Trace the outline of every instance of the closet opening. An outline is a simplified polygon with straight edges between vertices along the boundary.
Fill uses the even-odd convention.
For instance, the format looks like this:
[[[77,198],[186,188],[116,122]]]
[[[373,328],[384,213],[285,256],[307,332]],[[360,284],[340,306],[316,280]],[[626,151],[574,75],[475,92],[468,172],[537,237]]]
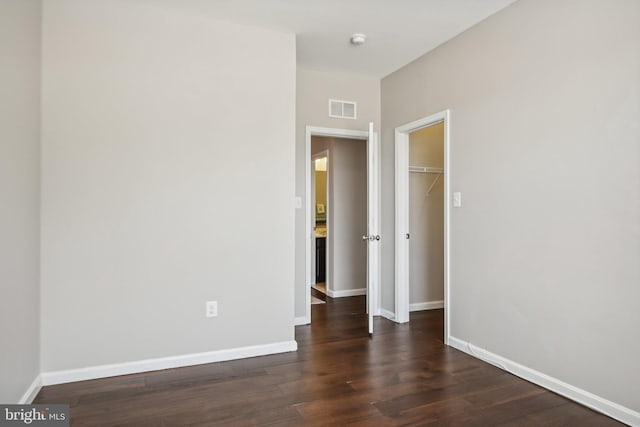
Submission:
[[[443,340],[448,343],[449,265],[449,247],[448,243],[449,229],[449,160],[448,111],[396,128],[396,307],[395,320],[400,323],[410,322],[410,312],[443,324]]]
[[[444,309],[444,181],[442,177],[444,173],[444,124],[440,122],[409,134],[409,304],[409,312]],[[434,319],[440,319],[439,313]]]

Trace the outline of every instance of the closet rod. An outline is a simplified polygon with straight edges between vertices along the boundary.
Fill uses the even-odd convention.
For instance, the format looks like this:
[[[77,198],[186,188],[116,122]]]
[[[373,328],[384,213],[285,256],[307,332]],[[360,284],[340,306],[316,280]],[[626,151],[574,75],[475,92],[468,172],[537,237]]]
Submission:
[[[445,173],[444,169],[442,168],[429,167],[417,166],[409,166],[409,172],[430,173],[434,173],[441,174]]]

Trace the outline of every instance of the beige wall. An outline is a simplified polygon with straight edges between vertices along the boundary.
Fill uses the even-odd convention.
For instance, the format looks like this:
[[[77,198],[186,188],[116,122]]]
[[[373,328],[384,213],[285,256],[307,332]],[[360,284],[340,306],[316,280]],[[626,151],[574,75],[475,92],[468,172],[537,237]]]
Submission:
[[[366,141],[342,138],[312,137],[312,154],[328,150],[328,186],[327,255],[327,284],[330,297],[334,291],[345,291],[366,288],[366,245],[362,244],[361,236],[366,234],[367,207],[366,202],[367,189],[366,160]]]
[[[41,3],[36,0],[2,0],[0,4],[0,242],[0,332],[2,342],[0,352],[0,403],[18,403],[39,373],[40,344],[39,238],[40,158],[40,31]]]
[[[296,107],[296,195],[305,200],[305,132],[306,126],[312,126],[367,131],[370,120],[374,122],[376,129],[380,129],[380,80],[350,75],[316,71],[302,68],[297,69]],[[305,206],[303,202],[303,208],[296,210],[295,225],[296,238],[295,243],[295,313],[296,317],[303,317],[305,313],[305,294],[306,290],[305,265]],[[357,102],[357,120],[328,118],[328,99],[337,99]]]
[[[409,249],[410,260],[409,264],[410,304],[443,301],[444,297],[444,176],[439,177],[427,197],[427,192],[438,175],[423,173],[409,173],[409,228],[410,232]],[[409,165],[444,168],[444,124],[440,123],[409,134]]]
[[[42,292],[43,296],[43,371],[51,371],[288,341],[293,340],[294,215],[295,37],[287,34],[159,10],[133,2],[87,2],[83,0],[47,0],[44,7]],[[219,318],[205,319],[205,300],[218,300]]]
[[[640,408],[640,341],[636,340],[640,318],[640,137],[640,4],[637,0],[564,0],[522,0],[382,80],[383,158],[384,308],[393,308],[393,128],[446,109],[451,109],[451,191],[462,191],[463,207],[451,211],[451,335],[639,412]]]

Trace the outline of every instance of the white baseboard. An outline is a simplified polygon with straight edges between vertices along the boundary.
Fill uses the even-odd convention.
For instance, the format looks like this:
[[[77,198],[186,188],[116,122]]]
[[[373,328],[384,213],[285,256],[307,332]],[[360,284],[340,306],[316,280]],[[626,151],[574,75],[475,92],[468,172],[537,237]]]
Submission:
[[[215,351],[136,361],[68,370],[41,373],[42,385],[51,385],[123,375],[166,369],[225,361],[280,353],[297,351],[297,341],[287,341],[268,344]]]
[[[31,404],[39,392],[43,385],[41,375],[38,375],[31,384],[27,390],[20,399],[17,403],[20,404]]]
[[[513,374],[590,408],[632,426],[640,426],[640,413],[616,403],[537,371],[486,350],[477,347],[472,344],[449,335],[448,340],[449,345],[472,356],[498,367]]]
[[[297,326],[310,324],[310,319],[306,319],[308,318],[306,316],[302,316],[300,317],[296,317],[294,320],[294,326]]]
[[[335,298],[348,297],[366,295],[366,288],[361,288],[361,289],[339,290],[331,290],[327,289],[327,295],[332,298]]]
[[[444,308],[444,302],[445,301],[441,300],[440,301],[436,301],[417,303],[410,304],[409,310],[410,312],[419,311],[431,310]]]
[[[380,309],[380,315],[385,318],[390,320],[395,321],[395,313],[385,309]]]

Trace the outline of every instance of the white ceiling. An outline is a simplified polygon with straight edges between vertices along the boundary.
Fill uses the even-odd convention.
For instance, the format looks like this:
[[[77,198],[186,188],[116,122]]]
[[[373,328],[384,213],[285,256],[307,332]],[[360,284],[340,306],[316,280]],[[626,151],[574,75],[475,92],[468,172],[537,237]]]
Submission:
[[[381,78],[403,66],[510,4],[516,0],[138,0],[180,9],[186,12],[210,16],[219,19],[297,33],[297,60],[299,66],[320,70],[343,72]],[[365,45],[356,47],[349,44],[350,35],[357,32],[366,34],[368,39]]]

